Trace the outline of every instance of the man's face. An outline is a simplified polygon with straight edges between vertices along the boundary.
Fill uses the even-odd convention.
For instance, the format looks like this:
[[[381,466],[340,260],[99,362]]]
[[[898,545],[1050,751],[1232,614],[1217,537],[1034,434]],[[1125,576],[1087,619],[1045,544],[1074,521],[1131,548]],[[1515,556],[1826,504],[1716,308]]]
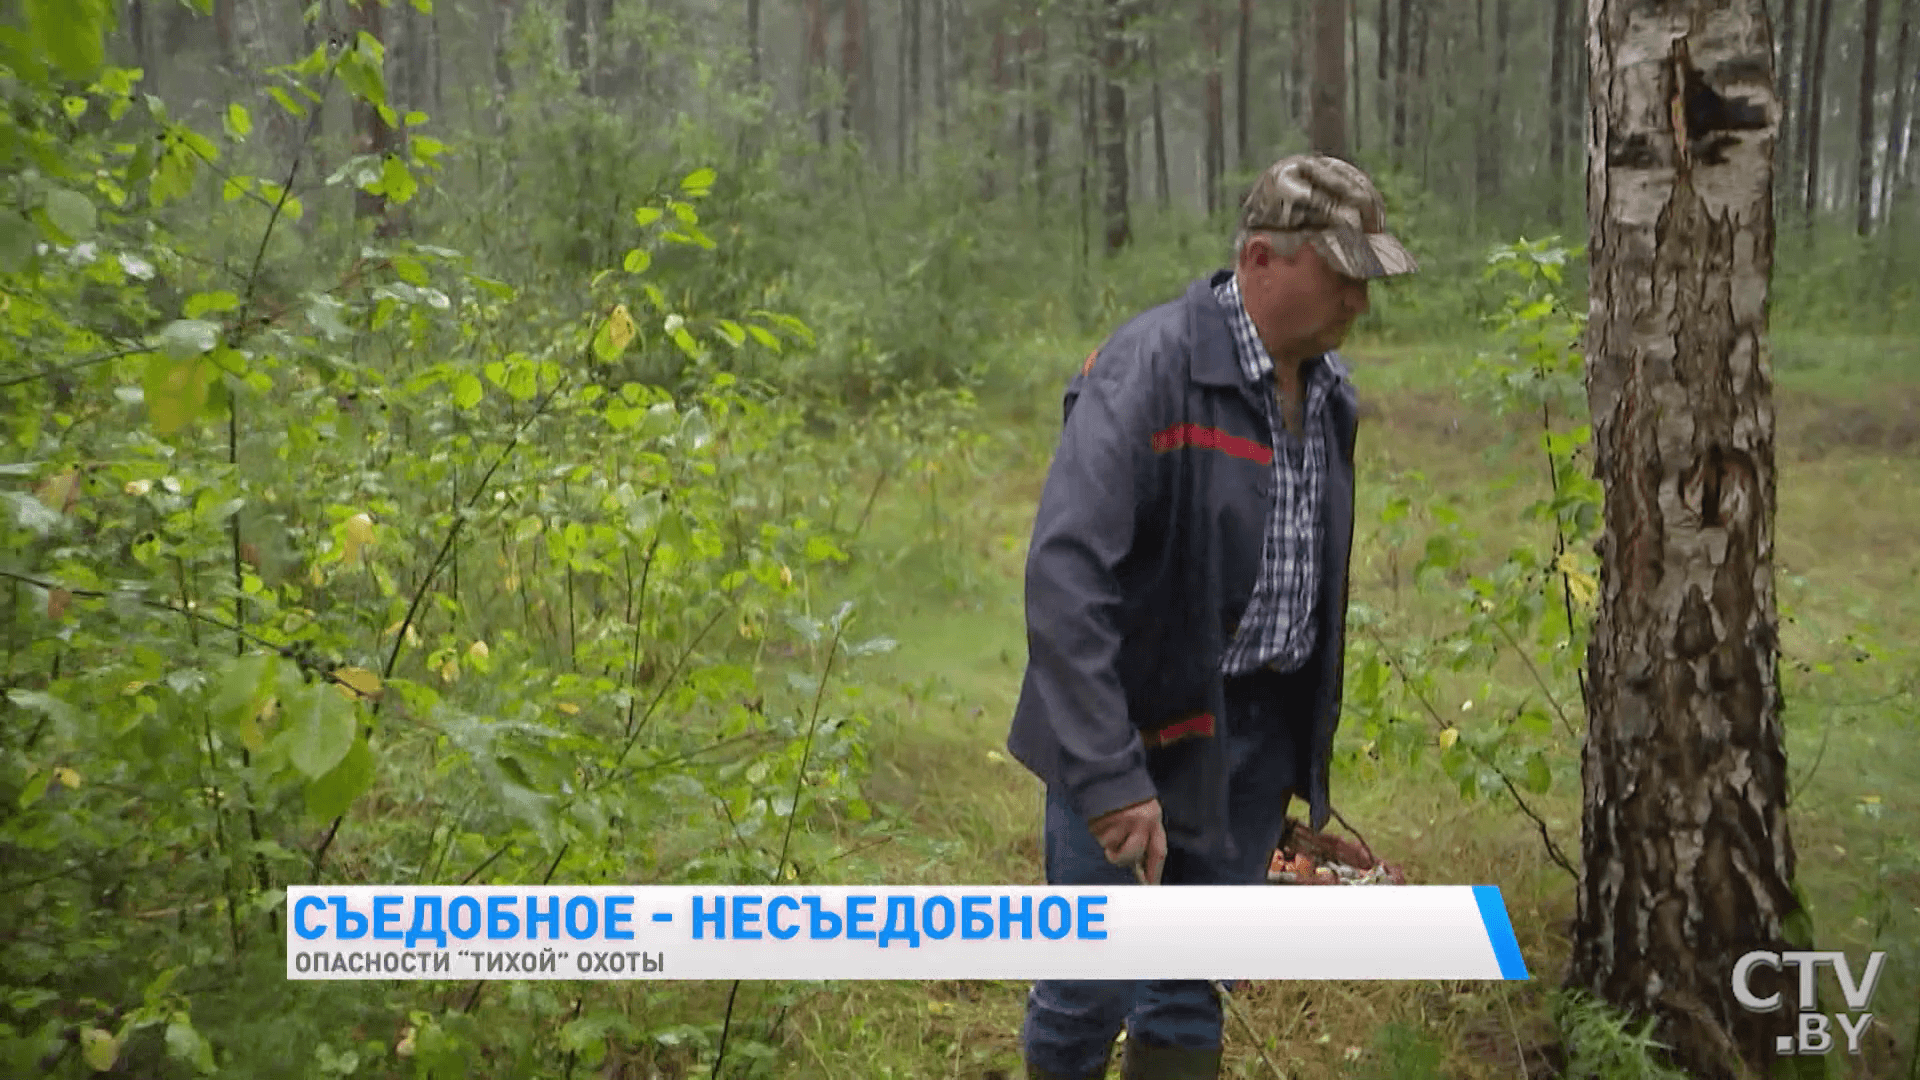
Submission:
[[[1311,244],[1300,249],[1298,263],[1304,285],[1303,308],[1313,316],[1308,326],[1320,351],[1334,350],[1343,342],[1354,324],[1369,308],[1369,288],[1367,280],[1348,277],[1331,266]]]
[[[1311,244],[1302,245],[1292,256],[1280,257],[1267,237],[1256,237],[1248,247],[1244,289],[1252,310],[1258,304],[1290,329],[1290,342],[1302,356],[1312,356],[1337,348],[1345,339],[1355,321],[1368,310],[1368,281],[1347,277],[1329,264]]]

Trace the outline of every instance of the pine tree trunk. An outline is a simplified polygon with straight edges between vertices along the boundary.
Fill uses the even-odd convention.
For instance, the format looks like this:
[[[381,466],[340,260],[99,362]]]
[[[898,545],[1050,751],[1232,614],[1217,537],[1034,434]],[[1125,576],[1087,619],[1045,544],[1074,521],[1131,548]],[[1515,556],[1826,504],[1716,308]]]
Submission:
[[[1882,0],[1864,0],[1860,85],[1858,109],[1856,209],[1856,233],[1863,238],[1870,236],[1874,220],[1874,200],[1873,196],[1875,139],[1877,134],[1874,115],[1880,25],[1882,17]]]
[[[213,0],[212,10],[216,39],[218,65],[228,76],[238,71],[238,53],[235,0]]]
[[[1346,74],[1349,93],[1347,104],[1351,126],[1351,139],[1350,152],[1357,159],[1363,154],[1364,113],[1362,59],[1359,31],[1361,0],[1348,0],[1347,24],[1349,60]]]
[[[1309,110],[1308,88],[1310,79],[1309,46],[1312,34],[1311,6],[1314,0],[1294,0],[1290,5],[1289,61],[1287,82],[1289,117],[1294,124],[1304,126]]]
[[[842,0],[841,73],[841,129],[844,136],[865,138],[859,123],[859,103],[865,91],[864,70],[864,49],[865,14],[863,0]]]
[[[1391,100],[1393,96],[1390,83],[1391,40],[1390,35],[1390,12],[1393,0],[1376,0],[1375,109],[1376,119],[1380,129],[1383,151],[1390,151],[1393,145],[1391,139]]]
[[[1224,128],[1222,79],[1220,69],[1222,47],[1220,22],[1217,0],[1201,0],[1201,31],[1206,67],[1203,95],[1203,135],[1205,206],[1210,217],[1221,207],[1224,167]]]
[[[508,120],[507,100],[513,91],[513,77],[510,60],[510,47],[515,5],[515,0],[497,0],[496,7],[497,20],[492,50],[496,93],[496,133],[503,133],[507,130]]]
[[[757,87],[763,82],[763,69],[761,18],[761,0],[747,0],[747,9],[746,13],[750,85]]]
[[[1393,121],[1393,142],[1394,160],[1397,167],[1405,169],[1407,162],[1407,140],[1408,102],[1412,93],[1410,35],[1414,0],[1400,0],[1395,29],[1396,38],[1395,53],[1395,82]]]
[[[1051,188],[1051,161],[1052,123],[1054,108],[1049,84],[1049,94],[1036,94],[1033,127],[1033,143],[1036,202],[1043,214],[1051,210],[1048,205]],[[1049,47],[1046,24],[1042,21],[1036,24],[1036,65],[1041,85],[1048,85],[1050,68],[1048,63]]]
[[[1733,1000],[1730,971],[1749,949],[1787,949],[1787,920],[1796,914],[1778,678],[1778,630],[1773,583],[1775,481],[1770,370],[1766,351],[1767,293],[1773,254],[1771,179],[1776,102],[1765,0],[1686,0],[1657,6],[1630,0],[1595,0],[1589,42],[1593,127],[1589,145],[1591,313],[1586,342],[1596,473],[1605,489],[1598,612],[1588,653],[1590,716],[1584,755],[1583,849],[1570,984],[1633,1012],[1658,1018],[1660,1037],[1690,1076],[1727,1080],[1773,1064],[1776,1036],[1790,1031],[1792,1012],[1748,1013]]]
[[[1235,92],[1236,112],[1236,161],[1240,169],[1249,169],[1249,128],[1250,58],[1253,29],[1253,0],[1239,0],[1236,51],[1236,88]]]
[[[1314,46],[1309,141],[1315,151],[1342,158],[1348,155],[1345,109],[1346,93],[1346,0],[1319,0],[1311,6]]]
[[[804,0],[803,14],[804,24],[805,61],[802,66],[802,98],[814,107],[814,121],[818,143],[823,149],[830,144],[830,124],[826,98],[818,84],[827,70],[827,17],[823,0]]]
[[[1504,195],[1504,134],[1508,121],[1503,94],[1509,60],[1510,0],[1494,0],[1494,57],[1483,136],[1477,167],[1478,198],[1485,204],[1497,204]]]
[[[1825,108],[1824,95],[1825,66],[1833,0],[1818,0],[1817,17],[1807,42],[1808,60],[1803,66],[1803,77],[1806,81],[1802,113],[1802,139],[1804,170],[1803,210],[1805,223],[1809,228],[1818,205],[1822,121]]]
[[[1155,156],[1157,201],[1161,210],[1171,209],[1170,174],[1162,96],[1162,87],[1157,60],[1157,46],[1155,38],[1149,38],[1147,47],[1150,68],[1152,121]]]
[[[1428,0],[1421,0],[1417,7],[1417,21],[1415,29],[1414,64],[1413,82],[1420,107],[1416,124],[1421,152],[1420,174],[1423,185],[1431,185],[1430,157],[1435,104],[1427,77],[1432,15],[1432,9]]]
[[[951,0],[931,0],[933,7],[933,26],[931,54],[933,66],[933,83],[937,131],[942,138],[946,136],[949,111],[949,88],[948,39],[949,35],[948,6]]]
[[[355,98],[351,109],[354,127],[354,153],[364,155],[384,155],[392,150],[394,134],[374,104]],[[383,238],[394,236],[399,223],[390,210],[386,196],[355,189],[355,217],[357,221],[375,221],[375,236]],[[377,40],[384,40],[382,25],[382,7],[376,3],[349,4],[349,29],[355,36],[364,33]]]
[[[1563,118],[1567,102],[1567,46],[1572,0],[1550,0],[1552,6],[1549,37],[1548,108],[1548,220],[1556,228],[1564,222],[1566,126]]]
[[[589,58],[589,25],[588,0],[567,0],[566,41],[569,66],[581,88],[585,89],[589,80],[588,68]]]
[[[1125,247],[1131,239],[1128,193],[1128,165],[1126,153],[1127,113],[1123,80],[1126,61],[1129,0],[1105,0],[1105,22],[1102,40],[1102,129],[1104,168],[1104,223],[1105,249],[1110,256]]]
[[[908,117],[907,134],[909,145],[907,156],[910,171],[917,175],[919,168],[919,143],[922,118],[923,70],[922,62],[923,50],[922,22],[925,0],[905,0],[908,13],[907,31],[908,40],[908,92],[902,107]],[[1042,137],[1036,128],[1036,140]]]

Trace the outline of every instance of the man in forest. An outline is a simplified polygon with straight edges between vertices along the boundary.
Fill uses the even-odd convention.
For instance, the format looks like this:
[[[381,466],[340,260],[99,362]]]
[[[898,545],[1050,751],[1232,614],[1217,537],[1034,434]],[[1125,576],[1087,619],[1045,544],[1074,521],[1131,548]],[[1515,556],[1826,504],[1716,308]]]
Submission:
[[[1243,204],[1231,267],[1192,284],[1183,297],[1131,319],[1091,355],[1066,389],[1063,433],[1041,497],[1027,565],[1028,665],[1007,748],[1046,783],[1043,840],[1047,882],[1064,887],[1133,884],[1137,868],[1154,884],[1262,884],[1294,794],[1303,796],[1316,830],[1329,815],[1328,768],[1341,697],[1357,405],[1344,365],[1332,351],[1367,307],[1368,279],[1414,271],[1414,259],[1383,227],[1384,201],[1363,171],[1331,157],[1285,157],[1256,180]],[[1077,1080],[1105,1075],[1115,1034],[1127,1027],[1124,1076],[1131,1080],[1217,1078],[1221,1059],[1222,1007],[1206,981],[1044,981],[1032,986],[1022,1039],[1029,1078]]]

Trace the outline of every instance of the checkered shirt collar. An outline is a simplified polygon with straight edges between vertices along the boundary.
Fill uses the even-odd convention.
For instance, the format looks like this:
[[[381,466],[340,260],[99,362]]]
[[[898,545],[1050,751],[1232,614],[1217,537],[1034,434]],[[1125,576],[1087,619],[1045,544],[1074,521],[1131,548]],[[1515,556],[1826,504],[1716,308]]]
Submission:
[[[1236,347],[1236,355],[1247,382],[1259,388],[1274,376],[1275,365],[1245,308],[1235,272],[1214,288],[1216,298],[1224,310]],[[1318,384],[1329,384],[1347,376],[1346,367],[1334,353],[1329,352],[1302,365],[1302,381],[1311,389]]]

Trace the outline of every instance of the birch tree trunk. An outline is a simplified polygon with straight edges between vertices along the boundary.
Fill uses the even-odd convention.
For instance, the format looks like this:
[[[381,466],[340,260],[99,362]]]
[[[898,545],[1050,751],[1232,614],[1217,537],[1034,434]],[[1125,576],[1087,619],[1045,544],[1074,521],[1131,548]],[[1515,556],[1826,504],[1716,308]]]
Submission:
[[[1870,235],[1874,220],[1874,156],[1877,131],[1874,119],[1874,102],[1876,87],[1882,0],[1864,0],[1860,83],[1857,122],[1856,231],[1862,239]]]
[[[1605,488],[1601,591],[1589,652],[1590,718],[1584,753],[1583,857],[1569,982],[1614,1004],[1660,1020],[1660,1037],[1691,1076],[1725,1080],[1768,1068],[1793,1013],[1748,1014],[1731,997],[1733,964],[1749,949],[1785,949],[1788,920],[1797,913],[1788,827],[1773,567],[1775,484],[1767,299],[1773,251],[1772,155],[1779,113],[1765,0],[1593,0],[1589,32],[1591,310],[1586,343],[1596,471]]]
[[[1909,69],[1915,13],[1915,0],[1902,0],[1892,71],[1894,92],[1889,115],[1889,127],[1881,193],[1884,206],[1881,220],[1892,223],[1898,184],[1902,175],[1908,149],[1906,136],[1910,126],[1911,86],[1915,76]]]
[[[1809,28],[1801,74],[1803,81],[1801,138],[1805,176],[1803,193],[1805,220],[1809,227],[1818,204],[1822,122],[1825,109],[1824,93],[1825,65],[1832,12],[1832,0],[1817,0],[1817,16],[1813,7],[1808,11],[1813,20]],[[1816,0],[1809,0],[1811,6]]]

